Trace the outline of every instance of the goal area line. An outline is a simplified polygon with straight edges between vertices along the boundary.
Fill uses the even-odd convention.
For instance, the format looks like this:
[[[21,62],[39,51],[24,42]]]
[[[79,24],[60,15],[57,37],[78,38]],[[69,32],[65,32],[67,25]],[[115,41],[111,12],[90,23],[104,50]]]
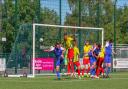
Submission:
[[[56,73],[45,73],[43,74],[35,74],[35,76],[31,75],[33,74],[29,74],[25,77],[31,78],[34,78],[36,76],[43,76],[41,77],[46,76],[56,76]],[[17,75],[8,75],[8,77],[24,77],[23,74],[19,74]],[[116,73],[118,74],[113,73],[115,74],[111,74],[109,75],[115,76],[119,76],[128,75],[128,74],[120,74]],[[59,73],[63,76],[65,76],[69,73]],[[84,73],[85,75],[87,74],[85,73]],[[76,74],[77,76],[77,73]]]

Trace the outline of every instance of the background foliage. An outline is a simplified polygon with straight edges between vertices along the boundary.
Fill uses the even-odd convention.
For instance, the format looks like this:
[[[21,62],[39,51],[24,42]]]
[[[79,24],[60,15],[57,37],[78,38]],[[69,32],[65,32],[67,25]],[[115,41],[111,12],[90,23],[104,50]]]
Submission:
[[[2,0],[4,1],[1,6],[0,8],[0,12],[2,12],[2,24],[0,25],[2,29],[2,32],[0,32],[0,37],[6,36],[8,38],[7,39],[6,43],[0,42],[0,52],[2,52],[2,48],[3,46],[3,51],[7,53],[10,53],[13,47],[16,40],[17,34],[18,36],[19,29],[22,31],[20,28],[22,24],[30,24],[30,27],[24,29],[30,29],[33,22],[43,23],[52,24],[58,24],[71,25],[84,26],[99,27],[103,27],[105,30],[105,39],[113,39],[114,33],[113,27],[114,21],[113,22],[114,16],[114,5],[113,0],[81,0],[79,3],[79,0],[68,0],[68,3],[64,3],[69,5],[70,13],[66,13],[66,15],[63,22],[61,21],[60,16],[62,19],[62,15],[61,17],[59,12],[54,9],[51,9],[47,7],[43,7],[43,3],[38,2],[41,0]],[[117,37],[116,39],[118,44],[128,44],[128,6],[126,5],[122,7],[116,6],[116,28],[117,34],[116,32]],[[52,30],[47,30],[38,32],[41,36],[42,33],[44,38],[46,36],[48,37],[49,33],[50,35],[52,32],[54,37],[56,35],[55,39],[58,38],[59,30],[56,32]],[[31,40],[32,39],[31,32],[29,34],[25,33],[23,33],[24,35],[24,37],[29,36]],[[20,45],[25,43],[17,43],[20,44]],[[25,39],[27,38],[22,38],[22,37],[20,38]],[[59,11],[59,7],[58,5],[58,9]],[[29,47],[31,46],[27,46],[25,47]],[[44,40],[47,39],[46,37]],[[63,12],[63,11],[64,10],[60,11]],[[21,40],[19,39],[17,39],[17,40]],[[49,29],[51,28],[46,28]],[[62,31],[61,34],[63,33]]]

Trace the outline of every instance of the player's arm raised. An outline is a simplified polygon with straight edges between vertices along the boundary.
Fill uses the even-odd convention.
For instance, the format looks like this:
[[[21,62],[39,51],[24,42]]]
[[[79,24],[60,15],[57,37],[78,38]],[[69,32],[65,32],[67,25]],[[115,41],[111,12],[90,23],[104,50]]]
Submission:
[[[42,50],[45,52],[49,52],[54,51],[55,47],[52,46],[48,49]]]

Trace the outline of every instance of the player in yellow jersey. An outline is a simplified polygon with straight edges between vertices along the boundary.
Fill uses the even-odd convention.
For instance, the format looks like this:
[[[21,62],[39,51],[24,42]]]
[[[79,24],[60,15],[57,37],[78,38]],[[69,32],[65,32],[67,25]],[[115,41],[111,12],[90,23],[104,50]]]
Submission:
[[[89,53],[92,47],[89,43],[90,42],[86,41],[84,47],[84,51],[83,62],[84,68],[82,70],[82,76],[84,76],[84,73],[86,69],[87,77],[90,76],[88,74],[90,70],[90,62],[88,53]]]
[[[75,40],[74,42],[74,61],[73,59],[74,66],[75,64],[77,68],[78,78],[81,79],[80,74],[80,68],[79,55],[80,55],[79,48],[78,49],[77,44]]]
[[[73,38],[73,37],[66,34],[64,34],[64,40],[66,45],[66,49],[70,48],[74,39]]]

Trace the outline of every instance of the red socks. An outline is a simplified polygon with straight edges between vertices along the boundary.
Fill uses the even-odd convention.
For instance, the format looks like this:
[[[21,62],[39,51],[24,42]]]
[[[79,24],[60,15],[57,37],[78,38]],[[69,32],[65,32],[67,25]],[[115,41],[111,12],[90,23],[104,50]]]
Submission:
[[[68,73],[69,75],[70,71],[73,73],[74,73],[74,67],[73,62],[69,62],[67,66]]]
[[[89,66],[86,72],[88,74],[90,72],[90,68]]]

